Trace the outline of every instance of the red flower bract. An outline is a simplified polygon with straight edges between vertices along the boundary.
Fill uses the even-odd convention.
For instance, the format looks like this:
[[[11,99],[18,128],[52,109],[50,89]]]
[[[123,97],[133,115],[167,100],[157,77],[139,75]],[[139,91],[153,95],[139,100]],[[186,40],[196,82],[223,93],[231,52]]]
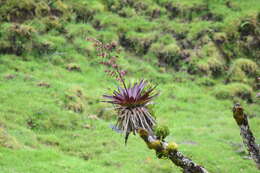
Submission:
[[[141,128],[146,130],[152,134],[152,128],[156,123],[154,117],[150,113],[147,107],[148,104],[150,104],[153,98],[159,94],[154,93],[155,87],[150,87],[152,88],[145,89],[147,82],[143,80],[139,83],[136,83],[132,86],[121,88],[119,87],[117,91],[114,91],[112,96],[106,95],[102,96],[108,100],[104,101],[113,104],[118,113],[118,119],[116,124],[116,128],[124,132],[126,136],[126,143],[128,136],[132,131],[135,135],[136,131]]]

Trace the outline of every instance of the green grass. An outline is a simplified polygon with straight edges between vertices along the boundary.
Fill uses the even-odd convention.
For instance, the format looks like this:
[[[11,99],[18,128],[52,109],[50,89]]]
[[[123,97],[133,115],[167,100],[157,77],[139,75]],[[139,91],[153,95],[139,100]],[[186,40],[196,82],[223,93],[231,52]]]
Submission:
[[[23,1],[11,0],[0,2],[0,47],[0,173],[7,173],[79,173],[83,172],[100,173],[159,173],[182,172],[167,159],[159,160],[153,151],[149,150],[140,137],[131,135],[125,147],[123,135],[114,132],[109,126],[116,123],[116,115],[111,106],[102,102],[102,95],[110,92],[118,86],[117,82],[106,76],[103,67],[97,63],[97,53],[91,42],[86,41],[86,37],[93,37],[105,42],[116,41],[123,50],[120,55],[120,65],[128,71],[127,81],[146,79],[158,85],[159,95],[155,102],[154,110],[159,124],[167,125],[171,133],[165,140],[177,142],[182,153],[214,173],[256,173],[254,161],[246,159],[246,150],[243,146],[238,127],[233,119],[231,110],[234,102],[240,101],[249,116],[250,125],[259,144],[260,142],[260,114],[259,99],[255,98],[258,83],[254,79],[259,76],[259,48],[254,44],[258,43],[255,35],[259,36],[259,4],[254,0],[233,0],[228,5],[226,1],[184,0],[138,0],[128,3],[118,0],[112,1],[92,0],[56,0],[51,3],[47,0],[27,0]],[[250,102],[246,99],[237,97],[242,93],[250,93]],[[218,48],[213,41],[222,41]],[[235,82],[227,85],[223,82]],[[69,69],[76,66],[76,70]]]
[[[93,67],[90,62],[84,61],[78,62],[83,72],[69,72],[65,68],[44,62],[27,62],[16,59],[14,66],[1,72],[1,84],[0,97],[2,101],[0,105],[1,113],[1,126],[5,129],[7,134],[13,137],[19,145],[15,149],[1,148],[1,172],[5,173],[16,172],[22,172],[33,173],[37,171],[48,172],[61,172],[65,170],[69,172],[163,172],[170,172],[180,170],[171,164],[169,160],[158,160],[153,152],[147,149],[144,142],[138,137],[131,136],[128,145],[124,147],[123,136],[109,129],[109,125],[115,123],[114,113],[108,110],[97,120],[90,118],[92,114],[97,114],[108,106],[99,102],[103,93],[107,92],[106,88],[114,86],[113,82],[107,79],[100,68]],[[166,140],[173,141],[179,144],[179,150],[196,162],[203,165],[212,172],[256,172],[253,161],[243,159],[244,154],[240,154],[235,151],[239,149],[235,144],[242,144],[239,134],[239,130],[236,126],[231,113],[232,101],[217,101],[211,93],[211,88],[198,86],[196,81],[192,82],[183,74],[159,74],[155,68],[151,72],[154,76],[144,75],[144,71],[149,70],[149,64],[143,62],[145,67],[134,66],[139,60],[132,59],[129,67],[133,73],[132,77],[152,79],[161,82],[159,88],[161,95],[156,99],[155,112],[158,122],[169,126],[171,133]],[[76,113],[65,108],[64,101],[65,94],[74,87],[83,89],[85,100],[83,113]],[[259,136],[260,120],[258,116],[250,120],[255,136]],[[39,81],[50,83],[50,88],[36,86]],[[12,79],[5,79],[6,74],[13,74],[17,76]],[[176,82],[178,78],[183,76],[185,80],[181,82]],[[31,119],[35,126],[31,127],[27,122]],[[1,69],[7,65],[8,61],[1,65]],[[15,72],[12,68],[18,68],[20,72]],[[85,125],[89,125],[90,129],[84,128]]]

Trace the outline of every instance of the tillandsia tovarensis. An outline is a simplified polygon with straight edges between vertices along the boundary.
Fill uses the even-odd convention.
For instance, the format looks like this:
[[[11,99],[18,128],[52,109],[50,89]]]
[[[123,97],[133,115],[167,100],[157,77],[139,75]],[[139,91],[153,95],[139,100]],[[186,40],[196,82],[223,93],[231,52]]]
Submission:
[[[118,90],[114,91],[112,95],[104,95],[104,98],[109,99],[106,102],[110,103],[114,105],[118,115],[116,126],[116,128],[122,131],[125,135],[125,143],[127,143],[127,140],[130,133],[133,132],[134,136],[137,133],[138,129],[144,129],[151,133],[152,135],[153,131],[153,127],[156,123],[154,118],[149,111],[148,106],[151,102],[154,97],[158,95],[158,93],[155,93],[155,87],[150,87],[146,89],[147,82],[141,79],[140,83],[136,83],[132,86],[127,87],[123,88],[119,87]]]
[[[144,80],[133,84],[126,85],[124,77],[127,71],[122,69],[118,64],[117,61],[118,56],[113,52],[118,52],[117,44],[113,42],[108,44],[105,44],[98,40],[92,38],[88,38],[87,40],[93,42],[96,49],[98,53],[98,56],[102,58],[101,64],[108,68],[105,71],[109,76],[114,77],[124,86],[122,87],[119,86],[117,90],[114,90],[112,95],[102,95],[107,100],[103,101],[113,105],[117,113],[117,121],[114,128],[117,131],[122,131],[125,135],[125,144],[127,143],[128,137],[131,132],[135,135],[139,129],[143,129],[147,131],[151,134],[153,133],[153,128],[156,123],[155,118],[151,114],[147,106],[152,103],[153,98],[159,94],[155,92],[155,87],[148,87],[148,82]]]

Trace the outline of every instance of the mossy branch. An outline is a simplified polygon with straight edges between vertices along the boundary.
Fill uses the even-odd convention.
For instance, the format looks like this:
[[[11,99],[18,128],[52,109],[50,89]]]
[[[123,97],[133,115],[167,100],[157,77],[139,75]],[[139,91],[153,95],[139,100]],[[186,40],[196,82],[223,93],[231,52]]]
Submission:
[[[162,157],[166,157],[168,158],[177,166],[182,168],[184,173],[208,173],[208,171],[206,169],[199,165],[193,162],[190,158],[186,157],[180,152],[177,149],[177,144],[173,143],[168,143],[157,139],[157,137],[149,134],[146,130],[142,129],[139,129],[138,131],[140,136],[145,142],[147,144],[148,148],[153,149],[155,150],[157,155],[160,159]]]
[[[250,155],[255,162],[258,169],[260,170],[260,153],[259,146],[255,143],[255,139],[249,125],[247,116],[244,112],[242,106],[239,104],[235,104],[233,108],[233,116],[236,121],[237,124],[240,128],[240,134],[242,137],[244,145],[246,146]]]

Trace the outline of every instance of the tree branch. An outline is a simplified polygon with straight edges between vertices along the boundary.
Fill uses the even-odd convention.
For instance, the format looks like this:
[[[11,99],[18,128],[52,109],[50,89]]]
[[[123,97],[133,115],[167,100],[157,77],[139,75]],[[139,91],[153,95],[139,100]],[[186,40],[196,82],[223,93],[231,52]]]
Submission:
[[[208,171],[206,169],[199,165],[195,163],[190,159],[184,156],[181,152],[177,151],[177,144],[173,143],[169,143],[162,141],[158,140],[156,136],[150,135],[147,131],[143,129],[139,129],[139,131],[138,131],[140,136],[145,142],[147,144],[148,148],[153,149],[155,150],[158,157],[158,158],[165,157],[169,158],[175,165],[180,167],[183,169],[183,173],[208,173]]]
[[[240,134],[242,137],[244,145],[246,146],[249,153],[255,162],[258,169],[260,170],[260,155],[259,146],[255,143],[255,139],[249,125],[247,115],[245,114],[244,113],[242,106],[239,104],[235,104],[233,108],[233,116],[237,123],[237,124],[240,128]]]

